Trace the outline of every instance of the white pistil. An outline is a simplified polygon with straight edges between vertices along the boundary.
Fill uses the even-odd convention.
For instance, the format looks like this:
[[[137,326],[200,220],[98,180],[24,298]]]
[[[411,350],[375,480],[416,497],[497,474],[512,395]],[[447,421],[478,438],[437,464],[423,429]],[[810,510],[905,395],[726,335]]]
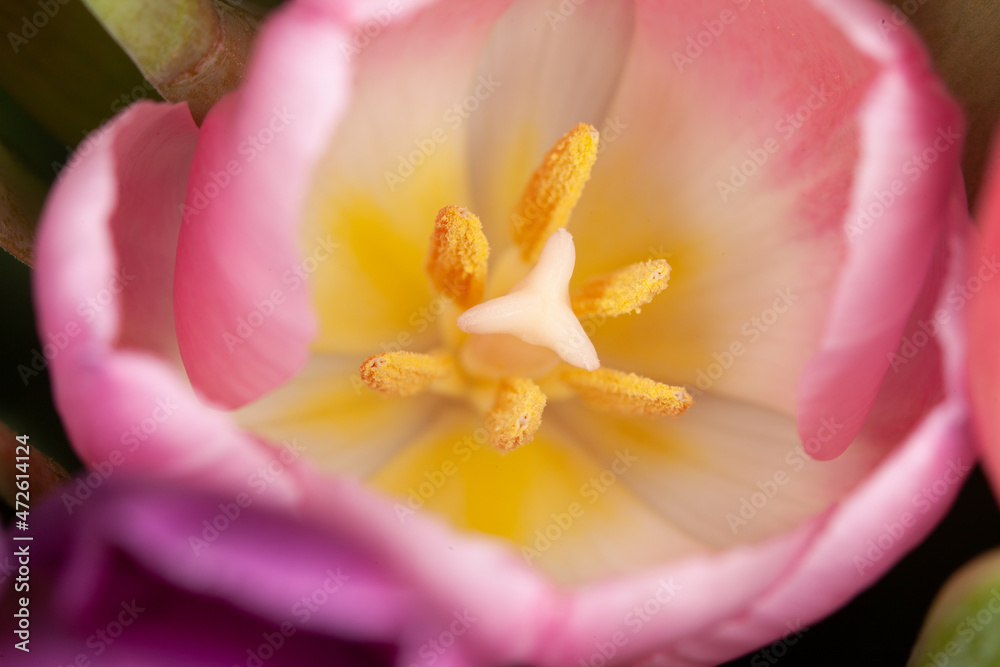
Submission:
[[[596,351],[570,306],[569,285],[575,263],[575,249],[571,234],[562,227],[555,231],[545,243],[535,267],[505,295],[480,304],[463,313],[456,322],[461,330],[471,334],[510,334],[529,344],[543,346],[552,350],[568,364],[591,371],[598,369],[600,364]]]

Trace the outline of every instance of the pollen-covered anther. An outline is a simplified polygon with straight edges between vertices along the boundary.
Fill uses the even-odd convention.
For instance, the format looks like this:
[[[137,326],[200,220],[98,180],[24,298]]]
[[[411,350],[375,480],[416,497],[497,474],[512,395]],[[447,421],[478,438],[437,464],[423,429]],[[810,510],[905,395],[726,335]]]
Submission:
[[[575,314],[581,319],[592,317],[612,317],[640,311],[641,307],[651,302],[654,297],[666,289],[670,274],[670,267],[666,260],[658,259],[633,264],[613,272],[589,279],[571,298],[572,307]]]
[[[573,389],[592,407],[628,416],[658,417],[663,416],[678,416],[683,413],[694,403],[693,399],[683,387],[670,386],[635,374],[604,368],[592,372],[566,367],[561,374],[561,379]]]
[[[361,378],[370,388],[386,396],[411,396],[426,390],[436,381],[453,376],[456,372],[453,359],[446,355],[432,355],[401,351],[373,355],[367,358],[360,367]]]
[[[447,205],[438,212],[431,238],[429,252],[425,266],[434,287],[462,308],[468,308],[481,301],[486,280],[489,246],[479,218],[465,208]]]
[[[597,156],[599,133],[593,126],[580,123],[561,138],[544,157],[542,163],[532,176],[512,214],[511,221],[511,233],[524,261],[531,262],[536,260],[545,242],[555,230],[565,225],[573,208],[579,199]]]
[[[502,452],[509,452],[527,443],[531,442],[541,423],[542,412],[546,404],[546,397],[539,387],[528,378],[513,377],[504,379],[500,382],[494,406],[486,413],[485,422],[490,444]]]

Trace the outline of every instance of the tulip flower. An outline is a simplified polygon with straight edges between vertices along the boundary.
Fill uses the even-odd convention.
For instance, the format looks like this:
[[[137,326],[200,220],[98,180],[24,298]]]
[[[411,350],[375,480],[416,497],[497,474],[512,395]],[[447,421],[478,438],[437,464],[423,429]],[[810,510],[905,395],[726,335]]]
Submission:
[[[60,340],[51,361],[56,400],[78,452],[100,476],[141,474],[191,481],[346,527],[436,610],[465,608],[482,620],[457,642],[468,661],[560,665],[627,663],[655,653],[674,663],[712,665],[824,616],[870,584],[923,538],[945,512],[969,470],[961,318],[967,216],[960,176],[962,117],[933,74],[919,40],[868,0],[759,3],[732,1],[673,3],[436,2],[371,4],[296,0],[263,25],[244,82],[195,126],[184,106],[136,104],[86,147],[49,197],[36,250],[40,330]],[[87,500],[81,487],[63,499],[72,512]]]

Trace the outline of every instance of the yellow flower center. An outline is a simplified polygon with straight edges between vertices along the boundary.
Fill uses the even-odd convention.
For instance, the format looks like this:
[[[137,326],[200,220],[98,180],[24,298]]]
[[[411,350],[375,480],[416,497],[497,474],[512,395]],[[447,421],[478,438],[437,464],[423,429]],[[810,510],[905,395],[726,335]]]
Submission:
[[[573,241],[565,226],[597,159],[598,130],[581,122],[552,146],[531,178],[510,220],[518,257],[501,262],[501,269],[487,285],[489,245],[478,217],[462,207],[446,206],[437,214],[425,268],[435,289],[465,311],[456,321],[463,335],[454,331],[445,337],[453,345],[429,354],[390,352],[370,356],[361,366],[361,377],[370,388],[389,396],[410,396],[427,390],[469,400],[483,414],[491,444],[505,453],[530,442],[541,423],[547,397],[540,384],[559,397],[579,395],[591,406],[628,415],[653,417],[679,415],[694,403],[687,391],[636,375],[603,368],[580,320],[636,313],[667,287],[671,267],[663,260],[641,262],[589,280],[572,297],[568,291],[576,256]],[[527,268],[528,272],[496,298],[482,302],[485,293],[497,293]]]
[[[637,375],[603,368],[580,320],[636,313],[667,287],[671,267],[663,260],[643,261],[591,279],[571,296],[569,286],[575,262],[575,246],[565,227],[596,161],[599,138],[596,128],[580,123],[550,149],[528,183],[511,217],[510,230],[516,246],[488,275],[489,245],[477,216],[458,206],[444,206],[437,215],[425,267],[433,287],[463,312],[445,333],[446,347],[428,354],[400,351],[374,355],[365,360],[359,372],[366,385],[387,396],[411,396],[426,390],[469,401],[483,416],[491,445],[505,453],[530,442],[539,428],[547,400],[578,395],[592,407],[631,416],[655,417],[680,415],[694,402],[684,388],[666,385]],[[482,297],[497,294],[485,302]]]

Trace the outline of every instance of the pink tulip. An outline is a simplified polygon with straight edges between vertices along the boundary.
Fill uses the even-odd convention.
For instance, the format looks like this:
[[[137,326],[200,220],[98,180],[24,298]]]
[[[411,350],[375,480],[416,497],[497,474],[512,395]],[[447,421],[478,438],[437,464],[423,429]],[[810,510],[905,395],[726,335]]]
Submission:
[[[1000,421],[997,417],[999,392],[1000,350],[996,334],[1000,325],[1000,286],[993,280],[1000,269],[996,256],[1000,246],[1000,156],[995,143],[991,165],[984,178],[984,187],[978,204],[977,217],[982,234],[976,234],[973,255],[984,258],[980,265],[970,264],[966,285],[968,291],[976,296],[971,300],[968,315],[969,337],[969,373],[971,402],[974,425],[984,466],[996,495],[1000,498]]]
[[[920,42],[882,6],[869,0],[642,2],[334,2],[293,0],[265,24],[243,87],[213,108],[199,131],[183,106],[139,103],[84,147],[49,199],[38,241],[36,294],[58,405],[78,453],[101,478],[126,472],[189,480],[306,515],[380,554],[380,564],[426,594],[427,626],[399,656],[399,665],[415,664],[455,608],[480,618],[437,663],[575,665],[626,663],[659,653],[667,664],[711,664],[731,658],[824,616],[871,584],[925,537],[947,510],[973,461],[966,438],[962,326],[963,240],[969,227],[959,169],[962,116],[934,76]],[[534,440],[505,455],[486,445],[483,402],[468,385],[385,399],[363,384],[356,369],[367,356],[401,348],[454,354],[463,337],[454,322],[461,310],[431,287],[423,268],[438,209],[457,204],[480,216],[490,246],[489,275],[510,287],[526,268],[513,256],[506,223],[533,171],[556,139],[582,121],[602,132],[594,170],[568,225],[573,239],[549,268],[577,289],[585,279],[640,261],[668,259],[670,286],[637,314],[589,321],[584,328],[605,367],[687,386],[696,402],[683,416],[654,418],[597,412],[544,378],[535,378],[549,399]],[[532,291],[523,303],[549,303]]]

